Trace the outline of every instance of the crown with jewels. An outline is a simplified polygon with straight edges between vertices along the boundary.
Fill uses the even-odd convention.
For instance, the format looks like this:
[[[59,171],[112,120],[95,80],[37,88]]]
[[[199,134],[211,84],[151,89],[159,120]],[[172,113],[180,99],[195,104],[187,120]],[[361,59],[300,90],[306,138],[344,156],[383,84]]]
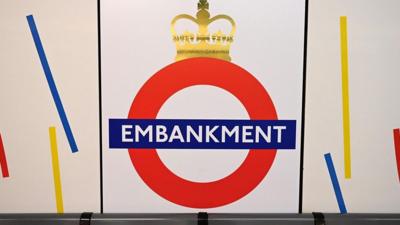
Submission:
[[[175,17],[171,23],[171,32],[173,36],[173,41],[175,42],[177,53],[175,60],[178,61],[190,58],[199,57],[208,57],[231,61],[231,58],[229,54],[231,44],[236,30],[236,26],[234,20],[230,17],[226,15],[218,15],[211,18],[208,10],[209,8],[209,4],[207,0],[199,0],[198,5],[198,11],[196,15],[196,18],[187,14],[182,14]],[[208,30],[208,25],[218,20],[227,20],[233,26],[229,34],[225,34],[221,31],[210,34]],[[180,20],[188,20],[198,24],[198,30],[196,34],[186,31],[181,34],[177,34],[175,27],[176,22]]]

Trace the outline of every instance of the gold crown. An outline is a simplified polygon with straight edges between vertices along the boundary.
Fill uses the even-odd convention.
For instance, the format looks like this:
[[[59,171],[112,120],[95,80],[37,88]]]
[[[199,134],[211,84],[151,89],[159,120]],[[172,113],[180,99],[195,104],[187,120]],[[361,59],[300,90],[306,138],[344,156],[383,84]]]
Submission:
[[[236,26],[234,20],[230,17],[226,15],[218,15],[210,18],[210,13],[208,12],[209,4],[206,0],[199,0],[198,7],[198,11],[196,15],[196,18],[187,14],[182,14],[175,17],[171,23],[171,32],[173,36],[173,41],[175,42],[177,53],[175,60],[178,61],[190,58],[199,57],[208,57],[231,61],[231,58],[229,54],[231,44],[236,30]],[[177,34],[175,27],[176,22],[183,19],[192,21],[198,25],[197,35],[187,31],[181,34]],[[233,26],[229,35],[225,34],[221,31],[211,34],[209,33],[208,28],[209,25],[218,20],[227,20]]]

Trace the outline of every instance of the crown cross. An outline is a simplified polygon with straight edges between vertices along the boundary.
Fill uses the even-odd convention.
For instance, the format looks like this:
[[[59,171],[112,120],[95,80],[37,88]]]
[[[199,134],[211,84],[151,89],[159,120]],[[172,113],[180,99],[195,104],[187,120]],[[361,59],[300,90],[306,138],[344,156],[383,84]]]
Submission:
[[[223,14],[211,17],[209,11],[209,4],[207,0],[199,0],[198,5],[198,10],[196,17],[186,14],[177,15],[171,22],[171,32],[173,36],[173,41],[175,42],[177,53],[175,60],[178,61],[190,58],[199,57],[205,57],[216,58],[228,61],[232,61],[229,53],[231,44],[236,30],[236,26],[234,20],[230,17]],[[175,29],[175,24],[180,20],[188,20],[198,24],[198,29],[197,33],[192,33],[187,31],[178,35]],[[225,34],[220,30],[217,32],[211,34],[208,30],[208,25],[218,20],[224,20],[229,21],[232,27],[229,34]]]
[[[198,4],[198,10],[203,9],[204,9],[208,10],[209,8],[209,2],[208,4],[207,0],[200,0]]]

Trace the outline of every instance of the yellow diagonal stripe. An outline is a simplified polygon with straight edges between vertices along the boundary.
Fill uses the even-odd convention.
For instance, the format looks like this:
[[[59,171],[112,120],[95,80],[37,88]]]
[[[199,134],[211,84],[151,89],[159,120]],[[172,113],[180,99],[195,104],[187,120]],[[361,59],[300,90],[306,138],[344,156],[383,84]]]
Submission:
[[[55,193],[56,201],[57,213],[64,213],[63,204],[62,190],[60,173],[60,169],[58,155],[58,151],[56,135],[56,128],[54,127],[50,127],[49,130],[50,141],[51,151],[52,160],[53,172],[54,181]]]
[[[348,54],[348,50],[347,27],[347,16],[341,16],[340,19],[341,46],[341,53],[342,75],[342,81],[343,115],[343,126],[344,148],[344,164],[345,178],[350,180],[351,176],[351,159],[350,126],[350,120],[349,97],[349,75]]]

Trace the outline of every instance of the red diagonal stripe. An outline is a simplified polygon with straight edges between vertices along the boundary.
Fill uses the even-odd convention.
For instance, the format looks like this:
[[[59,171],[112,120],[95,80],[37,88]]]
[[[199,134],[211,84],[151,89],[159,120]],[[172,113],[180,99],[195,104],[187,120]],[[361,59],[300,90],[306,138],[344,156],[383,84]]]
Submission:
[[[396,157],[397,165],[399,180],[400,182],[400,129],[394,129],[393,131],[394,137],[394,141]]]
[[[6,156],[5,154],[2,138],[0,133],[0,165],[2,173],[2,174],[4,178],[9,177],[9,173],[7,163]]]

